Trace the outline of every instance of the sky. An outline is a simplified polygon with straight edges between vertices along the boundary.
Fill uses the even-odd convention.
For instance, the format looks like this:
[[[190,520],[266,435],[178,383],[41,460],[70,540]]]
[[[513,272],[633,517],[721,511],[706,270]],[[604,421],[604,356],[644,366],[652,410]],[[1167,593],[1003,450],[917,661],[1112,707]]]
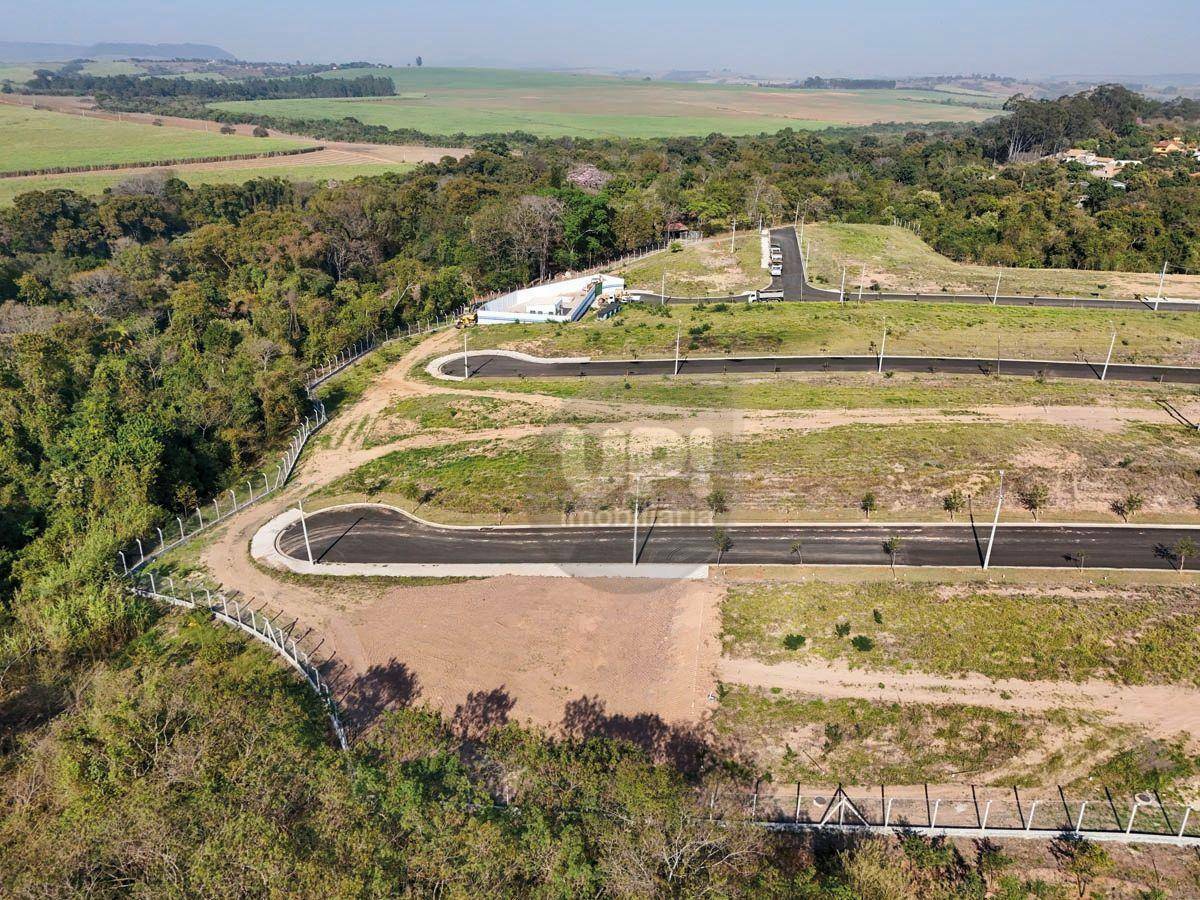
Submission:
[[[903,75],[986,72],[1014,75],[1140,75],[1189,72],[1200,70],[1200,7],[1197,0],[1162,0],[1140,4],[1102,0],[1012,0],[1002,3],[956,3],[951,0],[842,0],[838,2],[695,0],[590,0],[584,4],[560,0],[391,0],[108,0],[44,0],[34,3],[0,0],[7,40],[91,43],[97,41],[194,42],[220,45],[244,59],[328,62],[354,59],[403,64],[420,54],[427,65],[494,65],[524,67],[640,69],[651,73],[674,69],[731,70],[765,76],[848,75]]]

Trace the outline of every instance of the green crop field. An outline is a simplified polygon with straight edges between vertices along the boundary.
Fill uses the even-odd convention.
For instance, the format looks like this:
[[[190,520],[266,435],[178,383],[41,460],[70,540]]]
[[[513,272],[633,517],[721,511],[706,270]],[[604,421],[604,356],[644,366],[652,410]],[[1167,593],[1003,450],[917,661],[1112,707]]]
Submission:
[[[22,83],[31,80],[35,70],[44,69],[55,71],[65,65],[61,62],[42,63],[32,62],[30,63],[0,63],[0,82],[7,81]],[[129,75],[144,73],[145,69],[135,63],[115,60],[99,60],[85,63],[81,70],[83,74],[99,76]]]
[[[228,135],[195,130],[120,122],[21,107],[0,106],[0,168],[6,171],[72,166],[101,165],[142,162],[149,164],[162,160],[259,153],[311,145],[311,141]]]
[[[344,181],[359,177],[412,170],[413,165],[405,163],[352,163],[340,165],[303,165],[304,156],[298,156],[294,165],[285,164],[291,157],[280,157],[280,165],[264,166],[238,166],[232,162],[217,168],[192,169],[184,168],[169,170],[177,177],[191,185],[210,184],[241,183],[254,178],[280,177],[294,181],[323,183],[331,180]],[[69,189],[88,195],[99,195],[105,190],[132,176],[128,171],[98,173],[81,173],[52,176],[40,176],[0,179],[0,206],[11,204],[14,198],[20,194],[36,190]]]
[[[402,96],[386,98],[241,101],[217,104],[215,108],[290,118],[355,118],[367,124],[414,129],[434,134],[477,134],[520,130],[544,137],[648,137],[775,132],[784,128],[817,129],[838,125],[863,125],[887,122],[979,121],[997,114],[999,110],[970,108],[942,93],[916,90],[844,91],[810,91],[736,86],[656,82],[588,75],[484,69],[406,68],[398,69],[348,69],[326,75],[347,78],[363,74],[390,75]]]
[[[1159,274],[1062,269],[1003,268],[955,262],[940,254],[907,229],[895,226],[822,223],[805,228],[805,243],[811,242],[810,279],[818,285],[835,288],[840,284],[842,267],[847,267],[847,290],[854,294],[861,283],[868,292],[877,284],[882,290],[992,294],[999,275],[1001,294],[1091,296],[1121,299],[1157,295]],[[1200,275],[1169,275],[1165,281],[1164,296],[1200,300]]]

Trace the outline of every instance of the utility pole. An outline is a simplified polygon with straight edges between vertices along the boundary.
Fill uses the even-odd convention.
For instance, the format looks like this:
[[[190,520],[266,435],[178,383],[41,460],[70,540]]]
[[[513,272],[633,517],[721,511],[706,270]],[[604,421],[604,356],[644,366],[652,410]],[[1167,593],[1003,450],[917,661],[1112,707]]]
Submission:
[[[665,305],[665,283],[666,271],[664,270],[661,276],[660,301],[661,305]]]
[[[737,221],[735,216],[732,221],[731,249],[731,253],[734,253],[736,249],[736,229]]]
[[[1001,281],[1002,273],[998,273],[997,278],[996,284],[992,300],[992,305],[996,305],[998,301],[998,295]]]
[[[1157,299],[1155,301],[1154,310],[1157,311],[1160,302],[1162,301],[1166,270],[1167,270],[1167,261],[1164,260],[1159,282]]]
[[[638,560],[638,529],[640,506],[640,475],[635,475],[635,494],[634,517],[633,535],[632,564],[636,567]]]
[[[302,501],[298,501],[298,508],[300,512],[300,517],[307,555],[310,565],[314,564],[308,532],[307,531],[305,515],[302,504]]]
[[[1117,333],[1114,329],[1112,336],[1106,359],[1101,376],[1101,381],[1105,381],[1107,372],[1111,359],[1117,336]]]
[[[995,514],[984,559],[983,568],[985,571],[989,568],[991,555],[997,528],[1003,500],[1003,482],[1004,472],[1000,469],[999,492]]]
[[[878,361],[878,373],[882,375],[883,369],[884,353],[886,342],[887,329],[885,323],[883,330]]]
[[[675,352],[674,375],[678,375],[680,362],[680,350],[681,330],[681,326],[677,326],[677,333],[675,345]]]
[[[843,265],[842,270],[841,285],[839,293],[839,304],[844,304],[845,292],[844,292],[846,276],[846,267]]]
[[[861,301],[863,297],[863,290],[865,281],[866,273],[865,265],[861,271],[858,294],[858,300]]]
[[[464,380],[469,380],[470,374],[469,368],[468,345],[468,334],[464,325],[463,334],[463,348]]]

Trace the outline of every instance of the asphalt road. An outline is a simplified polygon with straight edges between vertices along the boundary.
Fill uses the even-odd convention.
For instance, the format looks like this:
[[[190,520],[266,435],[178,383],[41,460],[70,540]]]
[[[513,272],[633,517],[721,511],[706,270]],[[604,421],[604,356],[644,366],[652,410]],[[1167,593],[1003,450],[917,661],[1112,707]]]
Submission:
[[[674,359],[598,360],[583,362],[529,361],[483,351],[468,353],[470,377],[560,377],[670,375],[676,373]],[[1053,361],[936,357],[885,356],[882,370],[898,372],[1059,377],[1099,380],[1103,372],[1103,362]],[[814,372],[876,372],[879,368],[878,356],[797,356],[793,357],[681,358],[677,374],[686,375],[778,372],[783,373]],[[1200,368],[1111,364],[1105,378],[1113,380],[1170,383],[1200,383]],[[460,355],[443,363],[442,372],[458,376],[464,372]]]
[[[631,563],[633,547],[632,528],[595,526],[495,528],[443,528],[420,523],[397,511],[375,505],[310,512],[306,521],[315,561],[331,563]],[[782,564],[887,565],[891,561],[883,543],[893,536],[901,537],[897,566],[981,566],[990,528],[990,523],[931,525],[749,525],[724,527],[730,545],[721,555],[722,564]],[[993,566],[1074,568],[1083,567],[1173,569],[1177,562],[1171,549],[1184,536],[1200,544],[1200,527],[1000,525],[990,562]],[[654,511],[646,512],[639,536],[639,563],[701,564],[718,562],[714,525],[656,525]],[[280,535],[277,546],[296,560],[307,560],[300,524],[296,522]]]
[[[879,301],[992,305],[1111,309],[1126,310],[1134,309],[1153,310],[1153,303],[1147,301],[1072,297],[1014,295],[975,295],[971,294],[882,292],[863,291],[861,301]],[[783,291],[785,302],[838,302],[841,297],[839,289],[818,288],[807,281],[797,235],[793,227],[787,226],[771,230],[772,241],[780,246],[783,259],[783,275],[771,277],[769,289]],[[1161,301],[1157,308],[1164,312],[1200,312],[1200,303],[1181,301]],[[666,297],[668,304],[695,304],[698,299]],[[708,302],[724,300],[735,301],[746,299],[744,294],[735,296],[703,298]],[[662,296],[647,291],[635,291],[653,302],[661,302]],[[858,292],[847,287],[845,300],[859,302]]]

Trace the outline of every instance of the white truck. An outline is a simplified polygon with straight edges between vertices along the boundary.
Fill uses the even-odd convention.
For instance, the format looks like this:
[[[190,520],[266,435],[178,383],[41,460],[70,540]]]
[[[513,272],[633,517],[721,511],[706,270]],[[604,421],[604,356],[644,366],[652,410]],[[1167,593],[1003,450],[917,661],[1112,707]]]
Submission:
[[[781,276],[783,271],[781,262],[772,261],[769,269],[770,275],[774,277]]]
[[[772,244],[770,248],[770,261],[773,263],[782,263],[782,250],[780,246],[776,244]]]

